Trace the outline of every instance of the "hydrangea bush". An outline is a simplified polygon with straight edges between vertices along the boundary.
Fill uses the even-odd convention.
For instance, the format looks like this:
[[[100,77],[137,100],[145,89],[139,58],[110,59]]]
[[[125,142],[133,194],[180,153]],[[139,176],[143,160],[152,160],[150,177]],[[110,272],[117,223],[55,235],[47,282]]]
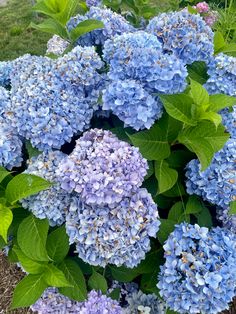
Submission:
[[[44,56],[32,56],[27,54],[9,62],[0,62],[0,179],[1,187],[0,210],[0,246],[12,261],[17,263],[26,274],[14,290],[12,309],[28,307],[37,313],[124,314],[167,314],[178,313],[215,314],[228,308],[236,294],[236,122],[236,58],[221,51],[219,33],[215,34],[210,21],[210,7],[204,2],[177,11],[158,13],[151,3],[123,1],[119,6],[113,1],[87,1],[78,5],[78,0],[41,0],[33,8],[46,16],[44,22],[33,27],[53,33]]]

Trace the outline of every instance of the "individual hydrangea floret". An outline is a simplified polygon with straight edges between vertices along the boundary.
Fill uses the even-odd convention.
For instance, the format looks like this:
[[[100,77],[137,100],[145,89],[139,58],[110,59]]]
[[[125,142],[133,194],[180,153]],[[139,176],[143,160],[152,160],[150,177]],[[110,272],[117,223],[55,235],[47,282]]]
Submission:
[[[59,293],[58,289],[56,288],[51,288],[51,287],[46,289],[41,297],[35,304],[30,306],[31,310],[38,313],[39,314],[72,314],[81,313],[80,310],[83,303],[72,300],[65,296]]]
[[[54,35],[51,39],[50,38],[47,44],[47,49],[46,54],[53,54],[57,56],[61,56],[64,52],[68,46],[69,44],[70,43],[59,36],[58,35]]]
[[[109,63],[110,67],[109,77],[113,80],[119,80],[132,79],[140,81],[146,89],[152,92],[170,94],[183,92],[186,87],[186,83],[187,71],[182,61],[177,58],[173,55],[164,54],[162,50],[162,46],[158,40],[154,35],[142,31],[138,31],[140,32],[124,34],[120,36],[116,36],[112,39],[106,42],[104,48],[104,59]]]
[[[75,148],[71,154],[60,163],[57,173],[61,181],[62,188],[69,192],[75,191],[79,194],[82,200],[89,204],[113,204],[121,201],[123,197],[128,196],[133,189],[139,187],[142,183],[147,172],[148,166],[147,162],[140,153],[138,148],[134,147],[123,141],[120,141],[112,132],[100,129],[91,129],[83,134],[83,136],[77,140]]]
[[[12,64],[12,62],[8,61],[0,61],[0,86],[5,87],[9,85],[10,85],[10,76]]]
[[[13,87],[12,88],[11,105],[8,111],[12,124],[16,125],[19,134],[25,138],[30,140],[33,146],[43,151],[60,148],[65,142],[70,142],[72,137],[88,128],[94,111],[96,108],[99,95],[96,84],[99,83],[100,76],[97,71],[103,64],[93,48],[86,48],[76,47],[67,55],[56,60],[52,60],[45,57],[36,57],[26,56],[18,60],[14,64],[12,74]],[[92,91],[97,89],[95,93]]]
[[[145,258],[145,254],[150,250],[150,241],[149,237],[155,237],[160,224],[157,207],[152,198],[146,189],[137,189],[130,197],[124,198],[117,204],[112,206],[92,205],[87,205],[79,200],[79,198],[75,198],[69,209],[69,213],[66,217],[66,229],[70,242],[76,244],[76,251],[82,260],[92,265],[105,267],[109,263],[119,266],[123,265],[132,268],[138,265],[141,260]]]
[[[122,309],[116,300],[112,300],[111,298],[101,294],[101,293],[94,290],[93,290],[88,294],[88,298],[86,301],[82,303],[80,310],[78,313],[83,314],[123,314]]]
[[[166,260],[160,271],[158,287],[161,295],[171,309],[179,313],[196,313],[215,314],[229,308],[229,304],[235,295],[236,271],[236,235],[218,227],[210,230],[207,228],[183,223],[176,226],[175,230],[171,233],[164,246]]]
[[[200,161],[196,160],[193,160],[188,163],[187,168],[186,174],[187,180],[186,184],[187,188],[187,192],[190,194],[196,194],[200,196],[205,200],[211,203],[219,206],[224,208],[229,206],[230,202],[236,200],[236,165],[235,161],[236,155],[236,139],[230,139],[220,151],[216,153],[209,167],[205,171],[201,171]]]
[[[113,82],[104,90],[103,97],[103,110],[112,110],[113,114],[117,115],[119,119],[125,123],[125,126],[130,126],[137,130],[146,128],[148,129],[152,126],[156,119],[158,119],[161,117],[163,110],[162,111],[163,106],[160,100],[156,96],[155,98],[144,89],[140,83],[133,80],[119,80]]]
[[[236,215],[233,215],[229,213],[230,207],[225,208],[217,207],[217,219],[222,222],[223,227],[227,228],[229,230],[234,233],[236,233]]]
[[[82,36],[78,39],[77,44],[83,46],[104,45],[105,41],[110,38],[117,34],[119,35],[128,32],[134,31],[133,26],[128,23],[122,16],[114,12],[107,8],[91,7],[89,11],[84,15],[78,15],[71,18],[67,25],[69,31],[75,28],[79,23],[88,19],[94,19],[102,21],[105,26],[101,29],[95,30],[86,34]]]
[[[136,292],[134,292],[126,298],[127,303],[128,301],[128,305],[124,310],[124,314],[140,314],[138,313],[147,314],[165,314],[166,312],[166,307],[163,301],[162,301],[154,294],[145,294],[140,290]]]
[[[27,173],[39,176],[53,183],[53,186],[46,190],[42,191],[35,195],[33,195],[21,201],[23,207],[31,211],[37,218],[42,219],[47,218],[51,226],[60,225],[65,222],[65,216],[68,209],[72,201],[72,196],[63,190],[57,182],[57,178],[55,174],[55,171],[61,161],[66,157],[64,153],[57,151],[46,153],[41,154],[37,157],[31,158],[28,163],[28,167],[25,173]]]
[[[232,96],[236,96],[236,58],[231,56],[226,55],[222,53],[212,58],[208,65],[208,72],[209,78],[206,82],[205,87],[210,94],[214,94],[223,93]]]
[[[23,144],[21,139],[17,133],[15,128],[12,127],[7,121],[2,118],[0,118],[0,135],[1,133],[0,142],[0,165],[8,169],[8,170],[12,170],[12,168],[21,166],[23,160],[22,155],[22,148]]]
[[[147,27],[147,31],[157,36],[163,45],[163,48],[168,51],[172,52],[187,64],[190,64],[196,61],[208,61],[213,54],[214,50],[213,45],[213,33],[211,29],[199,15],[191,14],[186,11],[188,10],[183,10],[179,12],[163,13],[151,19]]]

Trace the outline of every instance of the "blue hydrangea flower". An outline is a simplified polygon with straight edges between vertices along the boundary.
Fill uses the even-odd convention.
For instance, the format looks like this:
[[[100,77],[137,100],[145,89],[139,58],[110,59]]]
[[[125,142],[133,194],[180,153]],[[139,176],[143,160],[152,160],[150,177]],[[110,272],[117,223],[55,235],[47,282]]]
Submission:
[[[138,189],[126,198],[124,196],[120,203],[111,205],[87,205],[79,200],[79,198],[75,198],[69,209],[69,212],[66,217],[66,230],[69,237],[69,241],[76,244],[76,251],[81,259],[92,265],[105,267],[109,263],[119,266],[123,265],[132,268],[138,265],[141,260],[145,258],[145,254],[150,250],[150,241],[149,237],[155,237],[160,224],[157,207],[152,198],[146,189]]]
[[[58,289],[50,287],[45,290],[43,294],[34,305],[31,305],[30,308],[33,311],[38,313],[39,314],[72,314],[81,313],[80,310],[83,303],[72,300],[65,296],[59,293]]]
[[[232,232],[236,233],[236,215],[233,215],[229,214],[230,207],[225,208],[217,207],[217,219],[222,222],[223,227],[227,228],[228,229]]]
[[[102,5],[102,1],[100,0],[86,0],[86,3],[87,7],[92,7],[93,6],[97,7]]]
[[[171,233],[164,246],[166,260],[160,271],[158,287],[161,295],[171,309],[180,313],[192,313],[215,314],[229,308],[229,304],[235,295],[236,271],[236,235],[218,227],[211,230],[207,228],[183,223],[176,226],[175,230]]]
[[[205,200],[213,204],[223,207],[223,208],[228,207],[230,202],[236,199],[236,168],[235,164],[236,150],[236,139],[230,139],[220,151],[216,153],[209,167],[205,171],[201,172],[201,168],[200,164],[198,160],[193,160],[188,163],[187,168],[186,174],[187,180],[186,184],[187,188],[187,192],[190,194],[196,194],[200,196]]]
[[[100,75],[96,72],[103,64],[99,57],[93,48],[86,48],[76,47],[68,54],[56,60],[52,60],[44,57],[32,57],[28,55],[14,62],[12,74],[12,88],[11,105],[8,111],[11,121],[17,128],[20,135],[31,141],[32,145],[40,150],[45,151],[55,148],[59,148],[66,142],[70,142],[71,138],[75,135],[89,127],[94,110],[96,110],[99,93],[96,84],[99,85]]]
[[[8,90],[3,87],[0,86],[0,115],[3,116],[4,116],[7,109],[9,105],[10,98],[10,94]]]
[[[113,39],[106,41],[104,48],[104,58],[110,65],[109,77],[113,80],[121,79],[120,80],[130,79],[139,80],[143,85],[146,88],[152,92],[170,94],[183,92],[186,87],[186,83],[187,71],[182,61],[177,58],[173,55],[164,54],[162,50],[162,46],[155,36],[142,31],[140,31],[133,34],[132,33],[124,34],[120,36],[115,36]]]
[[[77,44],[83,46],[104,45],[105,41],[110,38],[117,34],[121,34],[134,31],[133,26],[128,23],[122,16],[114,12],[107,8],[91,7],[89,11],[84,15],[78,15],[71,18],[67,25],[68,30],[70,31],[76,27],[79,23],[88,19],[94,19],[102,21],[104,25],[104,28],[93,31],[82,36],[78,39]]]
[[[172,52],[187,64],[191,64],[195,61],[208,61],[213,54],[214,50],[213,45],[213,31],[198,14],[191,14],[184,10],[179,12],[163,13],[150,20],[146,30],[151,33],[157,36],[157,37],[163,45],[164,50]]]
[[[155,98],[145,90],[142,86],[138,81],[130,80],[118,80],[113,82],[103,91],[103,110],[112,110],[113,114],[117,115],[119,119],[123,121],[126,126],[130,126],[137,130],[146,128],[148,129],[154,124],[155,120],[160,118],[162,114],[163,110],[162,111],[163,106],[160,100],[156,96]]]
[[[60,162],[64,159],[66,155],[58,151],[46,153],[41,154],[37,157],[34,157],[28,161],[28,167],[25,173],[33,174],[42,177],[47,180],[53,183],[53,186],[46,190],[42,191],[35,195],[33,195],[21,201],[23,207],[26,208],[34,214],[37,218],[42,219],[47,218],[51,226],[60,225],[65,222],[65,216],[68,209],[72,201],[72,196],[63,190],[57,182],[57,177],[55,172]]]
[[[209,78],[206,83],[205,87],[211,95],[212,94],[223,93],[232,96],[236,96],[236,58],[231,56],[226,55],[222,53],[210,59],[208,66],[208,72]]]
[[[130,146],[128,143],[119,140],[112,132],[99,129],[91,129],[83,134],[83,136],[77,140],[75,148],[71,154],[60,163],[57,174],[61,181],[62,188],[69,192],[75,191],[79,194],[82,200],[88,204],[113,204],[122,200],[125,196],[129,196],[131,191],[141,185],[147,172],[148,166],[147,162],[140,153],[138,148]]]
[[[230,134],[232,138],[236,139],[236,105],[231,108],[233,109],[229,109],[227,108],[222,110],[220,113],[222,117],[222,122],[226,129]]]
[[[6,87],[6,86],[10,85],[10,76],[12,64],[12,62],[8,61],[0,61],[0,86]]]
[[[55,35],[51,38],[50,38],[47,44],[47,49],[46,54],[53,54],[57,56],[61,56],[64,52],[68,46],[69,44],[69,42],[57,35]]]

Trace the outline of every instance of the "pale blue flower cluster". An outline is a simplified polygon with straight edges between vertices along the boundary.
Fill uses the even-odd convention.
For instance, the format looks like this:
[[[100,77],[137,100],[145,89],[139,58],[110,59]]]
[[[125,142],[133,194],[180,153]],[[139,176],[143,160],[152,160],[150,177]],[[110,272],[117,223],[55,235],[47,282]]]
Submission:
[[[86,0],[86,3],[87,7],[93,7],[93,6],[97,7],[102,5],[102,1],[100,0]]]
[[[99,129],[91,129],[86,132],[77,140],[76,145],[72,153],[61,162],[57,171],[57,174],[61,181],[62,188],[69,192],[75,191],[79,193],[80,197],[85,203],[101,205],[112,204],[119,202],[126,196],[130,195],[131,191],[139,187],[142,183],[147,172],[148,166],[147,162],[140,153],[138,148],[133,147],[127,143],[118,139],[112,132]]]
[[[61,56],[69,45],[69,42],[57,35],[55,35],[51,38],[50,38],[47,44],[47,49],[46,54],[53,54],[57,56]]]
[[[127,20],[120,15],[114,12],[107,8],[103,8],[92,6],[88,12],[84,15],[78,15],[71,18],[67,25],[68,30],[70,31],[76,27],[79,23],[88,19],[93,19],[102,21],[104,25],[103,29],[98,29],[90,32],[82,36],[77,40],[77,44],[83,46],[104,45],[105,41],[110,38],[117,34],[119,35],[127,32],[131,32],[135,30],[131,24],[129,24]]]
[[[40,150],[45,151],[55,148],[59,148],[66,142],[70,142],[72,137],[88,128],[94,111],[97,107],[97,102],[99,94],[96,84],[99,84],[101,77],[96,71],[104,65],[93,47],[82,48],[78,46],[66,55],[56,60],[52,60],[45,57],[32,57],[28,55],[15,61],[13,65],[12,78],[12,88],[11,105],[9,109],[10,117],[12,124],[16,125],[19,134],[25,138],[30,140],[33,146]]]
[[[130,126],[137,130],[151,127],[155,121],[161,117],[163,106],[157,96],[153,96],[153,93],[160,93],[171,94],[183,92],[186,87],[186,83],[187,71],[182,61],[173,55],[165,54],[162,49],[162,45],[154,35],[141,31],[134,33],[126,33],[120,36],[117,36],[105,42],[103,53],[104,59],[110,66],[108,76],[111,82],[107,88],[103,92],[103,110],[110,110],[122,120],[126,126]]]
[[[198,14],[190,14],[187,10],[183,10],[178,12],[163,13],[151,19],[146,29],[149,32],[157,36],[157,37],[163,45],[164,50],[172,52],[187,64],[191,64],[195,61],[204,61],[208,62],[209,58],[213,55],[214,50],[213,45],[213,31]]]
[[[222,122],[226,129],[230,134],[232,138],[236,139],[236,105],[229,109],[228,108],[221,110],[221,112],[220,113],[222,117]],[[236,104],[236,99],[235,102]]]
[[[0,86],[6,87],[7,86],[10,84],[10,75],[11,71],[12,63],[11,61],[0,61]]]
[[[217,215],[217,219],[221,221],[223,226],[224,227],[228,229],[232,232],[236,233],[236,215],[233,215],[229,214],[230,207],[225,208],[219,207],[217,207],[217,212],[216,210]]]
[[[10,98],[10,94],[8,90],[3,87],[0,86],[0,116],[4,117],[6,113],[6,111],[9,105]]]
[[[210,230],[207,228],[183,223],[176,226],[175,230],[171,233],[164,246],[166,260],[160,271],[158,287],[161,295],[171,309],[180,313],[192,314],[192,313],[215,314],[229,308],[229,304],[235,295],[236,275],[236,236],[228,231],[218,227]]]
[[[72,201],[72,196],[64,191],[57,182],[57,178],[55,172],[60,162],[64,159],[66,155],[58,151],[46,153],[41,154],[37,157],[31,158],[28,163],[28,167],[25,173],[27,173],[39,176],[53,183],[53,186],[46,190],[42,191],[37,194],[22,200],[21,201],[22,206],[32,212],[37,218],[42,219],[47,218],[51,226],[60,225],[64,223],[65,219],[66,213]]]

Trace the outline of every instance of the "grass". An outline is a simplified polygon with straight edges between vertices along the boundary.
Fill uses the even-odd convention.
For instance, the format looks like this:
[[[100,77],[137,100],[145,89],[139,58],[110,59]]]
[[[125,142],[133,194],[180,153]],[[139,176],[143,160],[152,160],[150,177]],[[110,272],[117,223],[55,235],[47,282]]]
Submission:
[[[46,44],[51,35],[45,33],[30,29],[28,27],[31,21],[37,22],[40,19],[36,17],[32,11],[32,4],[31,0],[8,0],[8,4],[4,7],[0,7],[0,60],[11,60],[16,58],[26,53],[37,55],[45,54],[46,48]]]

